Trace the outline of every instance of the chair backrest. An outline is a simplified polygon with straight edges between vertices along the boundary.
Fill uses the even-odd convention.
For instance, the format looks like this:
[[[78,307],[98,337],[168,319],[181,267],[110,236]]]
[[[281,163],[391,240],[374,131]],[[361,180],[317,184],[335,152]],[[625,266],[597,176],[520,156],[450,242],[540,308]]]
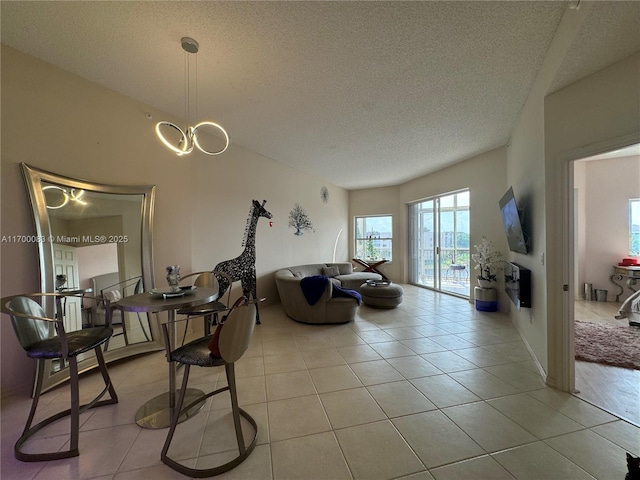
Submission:
[[[139,294],[144,292],[143,284],[143,280],[141,276],[137,281],[134,287],[134,294]]]
[[[235,307],[231,310],[227,317],[223,327],[220,331],[219,346],[220,354],[226,363],[233,363],[240,359],[247,349],[249,345],[256,322],[256,307],[255,302],[245,304]]]
[[[46,320],[47,316],[42,306],[32,299],[24,296],[19,296],[13,298],[8,304],[5,312],[10,315],[13,327],[21,347],[26,350],[34,344],[45,339],[55,336],[53,324]]]
[[[219,287],[219,300],[223,300],[226,291],[226,301],[223,302],[228,306],[230,305],[231,288],[233,281],[232,277],[228,274],[224,272],[213,270],[211,273],[215,275],[218,281]]]
[[[215,275],[211,272],[204,272],[199,274],[194,282],[195,287],[210,288],[216,290],[219,288],[218,280]]]
[[[204,271],[191,273],[181,277],[181,282],[182,282],[195,276],[196,277],[193,283],[194,286],[204,288],[210,288],[219,292],[219,296],[218,300],[223,301],[224,305],[230,306],[231,285],[233,281],[231,277],[227,273],[214,270],[212,271]],[[226,300],[222,297],[226,297]]]

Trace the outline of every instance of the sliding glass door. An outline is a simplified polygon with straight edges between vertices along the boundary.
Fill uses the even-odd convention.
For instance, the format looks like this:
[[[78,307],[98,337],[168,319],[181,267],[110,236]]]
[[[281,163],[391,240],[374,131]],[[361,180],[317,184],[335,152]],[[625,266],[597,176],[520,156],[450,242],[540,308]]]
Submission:
[[[447,293],[468,297],[470,290],[469,217],[469,191],[465,190],[435,197],[409,205],[409,247],[410,257],[409,279],[411,283]]]

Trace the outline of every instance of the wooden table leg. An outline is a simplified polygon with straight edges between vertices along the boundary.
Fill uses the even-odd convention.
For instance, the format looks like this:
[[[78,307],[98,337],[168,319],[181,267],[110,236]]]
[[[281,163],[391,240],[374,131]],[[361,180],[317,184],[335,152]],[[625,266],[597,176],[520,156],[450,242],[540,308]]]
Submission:
[[[380,271],[377,267],[387,262],[387,260],[383,260],[372,263],[367,262],[361,259],[354,258],[352,260],[366,268],[362,271],[376,273],[381,275],[383,280],[388,281],[388,279],[384,273]]]

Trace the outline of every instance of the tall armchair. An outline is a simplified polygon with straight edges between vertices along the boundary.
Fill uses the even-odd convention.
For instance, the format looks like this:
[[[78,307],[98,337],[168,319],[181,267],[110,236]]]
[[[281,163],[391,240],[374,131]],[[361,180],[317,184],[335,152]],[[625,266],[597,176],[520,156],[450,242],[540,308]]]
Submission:
[[[204,321],[204,330],[205,334],[209,334],[211,325],[217,324],[219,313],[228,309],[231,291],[232,279],[227,273],[214,270],[210,271],[195,272],[181,277],[182,288],[194,287],[209,288],[219,291],[218,300],[202,305],[181,309],[176,312],[178,314],[187,316],[182,342],[183,345],[186,338],[188,327],[188,322],[191,317],[203,317]]]
[[[109,301],[111,320],[111,324],[121,324],[122,328],[122,332],[114,333],[114,337],[121,335],[124,337],[125,345],[129,344],[125,319],[126,314],[116,308],[116,304],[120,299],[129,295],[137,294],[143,292],[143,285],[141,275],[124,280],[120,280],[118,272],[107,273],[90,278],[92,289],[97,298],[93,305],[93,311],[92,316],[95,325],[103,325],[106,314],[106,301]],[[150,341],[150,335],[145,327],[145,323],[140,313],[136,312],[138,322],[141,330],[146,340]],[[104,350],[108,349],[109,343],[108,341]]]
[[[35,293],[2,298],[0,307],[2,312],[10,316],[13,328],[20,344],[29,358],[35,359],[37,363],[37,376],[31,409],[22,434],[15,444],[14,451],[16,459],[27,462],[56,460],[79,455],[79,415],[89,408],[118,402],[118,398],[109,376],[102,352],[102,345],[106,343],[113,333],[110,323],[110,309],[107,301],[107,316],[105,325],[67,332],[65,331],[63,317],[60,313],[63,299],[68,296],[62,293]],[[32,426],[42,389],[45,367],[45,362],[49,359],[58,359],[63,365],[68,365],[71,395],[70,408],[52,415]],[[25,453],[22,448],[25,443],[35,432],[67,415],[71,417],[69,450],[41,453]],[[93,400],[82,406],[79,402],[79,380],[77,356],[92,350],[94,350],[105,387]],[[55,297],[58,313],[57,318],[48,318],[42,306],[47,297]],[[110,398],[101,400],[108,391]]]
[[[223,324],[216,327],[217,334],[204,336],[178,348],[171,350],[169,339],[169,329],[174,327],[166,323],[162,325],[167,351],[167,361],[182,365],[184,370],[181,388],[176,393],[176,384],[170,385],[170,390],[179,396],[171,416],[171,423],[161,453],[161,461],[174,470],[189,477],[198,478],[214,476],[230,470],[245,460],[253,450],[257,442],[258,428],[256,422],[247,411],[239,407],[236,383],[235,364],[243,355],[249,346],[256,323],[256,303],[262,300],[247,301],[242,296],[229,311]],[[228,392],[235,433],[235,442],[229,444],[229,451],[225,453],[223,462],[201,468],[196,460],[195,468],[180,462],[180,458],[172,458],[169,453],[174,434],[182,416],[196,405],[205,399]],[[199,367],[213,367],[224,366],[227,380],[226,385],[213,389],[185,405],[185,394],[187,390],[190,371],[192,366]],[[248,421],[250,433],[246,439],[241,420]],[[211,345],[217,339],[219,357],[214,354]],[[183,423],[188,428],[193,428],[193,418]],[[187,320],[179,318],[178,322]]]

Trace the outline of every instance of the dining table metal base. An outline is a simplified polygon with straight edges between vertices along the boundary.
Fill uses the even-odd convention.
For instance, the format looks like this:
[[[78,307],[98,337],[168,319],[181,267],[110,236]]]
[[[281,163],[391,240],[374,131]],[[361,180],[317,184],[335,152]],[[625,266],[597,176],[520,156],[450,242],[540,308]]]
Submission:
[[[170,408],[170,392],[166,392],[151,399],[139,408],[136,414],[135,420],[139,427],[150,429],[158,429],[170,427],[171,406]],[[185,396],[184,404],[187,405],[195,401],[200,397],[204,396],[204,392],[200,390],[188,387]],[[196,415],[204,406],[206,399],[196,404],[179,418],[178,424]],[[176,390],[176,395],[179,395],[180,390]]]

